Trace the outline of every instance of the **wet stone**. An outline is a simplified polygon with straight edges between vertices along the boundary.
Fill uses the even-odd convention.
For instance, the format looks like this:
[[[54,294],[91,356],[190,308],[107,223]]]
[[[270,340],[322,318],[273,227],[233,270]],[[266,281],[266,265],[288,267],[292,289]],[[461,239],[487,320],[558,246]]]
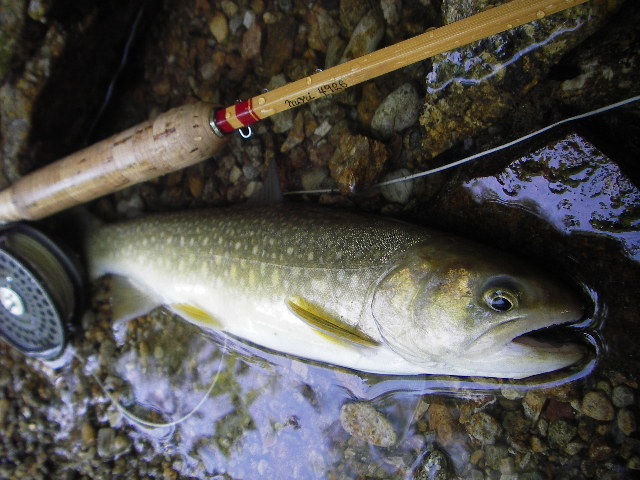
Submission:
[[[527,443],[527,440],[529,435],[530,421],[524,417],[522,413],[518,411],[506,412],[503,422],[503,427],[507,432],[511,441],[512,445],[520,450],[524,450]]]
[[[81,431],[81,435],[83,446],[86,448],[94,444],[96,440],[96,435],[95,430],[93,426],[90,421],[86,421],[82,424]]]
[[[430,157],[435,156],[467,138],[476,136],[521,105],[522,99],[534,85],[542,81],[552,67],[573,47],[597,30],[619,6],[621,1],[604,3],[594,2],[572,8],[570,14],[549,16],[537,22],[518,29],[512,29],[466,46],[438,55],[434,57],[432,70],[427,77],[427,100],[419,121],[425,128],[425,153]],[[487,5],[486,0],[474,0],[462,2],[445,2],[443,17],[445,23],[450,23],[483,10]]]
[[[347,193],[352,192],[363,186],[370,184],[381,171],[388,158],[385,146],[380,142],[361,135],[349,135],[341,138],[337,148],[329,162],[329,168],[333,179],[338,183],[340,191]]]
[[[348,433],[357,438],[364,440],[372,445],[384,447],[390,447],[396,443],[397,437],[392,425],[384,416],[368,403],[360,402],[344,404],[340,411],[340,420],[343,427]]]
[[[382,194],[387,201],[400,204],[406,204],[410,199],[413,192],[413,181],[401,181],[401,182],[389,184],[380,188]],[[412,173],[407,169],[403,168],[389,173],[381,180],[385,182],[405,177]]]
[[[228,23],[226,18],[223,14],[219,12],[213,16],[209,22],[209,29],[211,33],[215,38],[218,42],[222,43],[228,37],[229,33],[229,28]]]
[[[620,408],[628,407],[634,403],[634,393],[632,389],[625,385],[619,385],[614,387],[612,393],[612,401],[614,406]]]
[[[527,417],[528,418],[535,422],[539,417],[541,413],[546,401],[546,397],[539,393],[530,390],[525,396],[523,406],[524,412]]]
[[[383,138],[388,138],[395,132],[399,132],[415,124],[417,120],[422,103],[418,94],[414,87],[409,83],[405,83],[386,97],[376,110],[371,122],[371,129],[378,135]]]
[[[494,444],[501,432],[502,428],[496,419],[484,412],[480,412],[473,415],[465,425],[469,434],[484,444]]]
[[[564,449],[575,435],[577,431],[577,428],[564,420],[558,420],[550,423],[548,433],[548,440],[551,447],[555,448]]]
[[[636,420],[635,415],[630,409],[623,408],[618,411],[617,418],[617,423],[618,427],[622,433],[628,436],[636,431]]]
[[[614,409],[611,403],[603,392],[597,391],[593,391],[586,394],[583,399],[581,406],[582,413],[598,421],[610,421],[614,419],[615,415]]]
[[[435,403],[430,405],[428,423],[430,429],[435,430],[436,434],[436,438],[439,443],[445,446],[453,445],[458,441],[459,435],[461,433],[461,425],[453,416],[449,407],[446,405]]]
[[[413,476],[414,480],[448,480],[455,477],[452,476],[450,462],[446,454],[441,451],[436,449],[428,454],[423,462],[414,473]]]
[[[498,445],[488,445],[485,450],[485,462],[488,467],[495,469],[499,469],[500,463],[503,459],[509,456],[508,448],[506,446]]]
[[[342,56],[342,61],[346,61],[351,59],[360,57],[374,51],[377,47],[384,34],[384,20],[380,12],[376,9],[371,9],[362,18],[354,30]]]
[[[598,461],[603,461],[611,457],[614,452],[613,448],[607,441],[604,437],[597,437],[590,446],[588,451],[588,455],[591,460]]]

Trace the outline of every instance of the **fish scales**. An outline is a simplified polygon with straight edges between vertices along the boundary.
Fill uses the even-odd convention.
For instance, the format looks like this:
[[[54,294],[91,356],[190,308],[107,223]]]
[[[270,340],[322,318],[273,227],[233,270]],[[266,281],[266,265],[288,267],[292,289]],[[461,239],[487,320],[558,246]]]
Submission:
[[[488,277],[514,276],[519,265],[507,258],[499,266],[473,257],[496,257],[495,253],[461,239],[397,221],[351,213],[305,207],[240,208],[170,213],[95,228],[88,237],[87,254],[93,277],[108,273],[127,278],[135,287],[154,299],[156,304],[189,306],[188,312],[201,311],[215,320],[216,328],[274,350],[366,371],[403,374],[432,373],[487,374],[486,355],[477,353],[479,368],[470,368],[468,362],[454,367],[461,348],[471,351],[474,339],[484,337],[477,328],[495,329],[504,344],[514,328],[499,325],[514,323],[494,318],[477,288],[486,289]],[[353,346],[338,333],[338,340],[310,325],[316,319],[349,337],[345,327],[374,347]],[[551,312],[563,318],[545,320],[545,325],[566,322],[561,311],[576,313],[572,306]],[[550,289],[564,293],[565,289],[550,279]],[[430,317],[418,320],[417,307]],[[418,339],[425,342],[425,347],[412,345]],[[509,370],[501,376],[517,376]],[[192,319],[206,327],[214,325]],[[481,318],[459,318],[472,314]]]

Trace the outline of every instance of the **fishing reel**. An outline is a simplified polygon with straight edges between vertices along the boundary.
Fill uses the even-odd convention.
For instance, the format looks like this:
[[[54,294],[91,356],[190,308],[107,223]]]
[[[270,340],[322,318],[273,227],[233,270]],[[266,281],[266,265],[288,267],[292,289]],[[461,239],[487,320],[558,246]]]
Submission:
[[[53,360],[62,354],[66,345],[70,325],[76,314],[82,310],[84,299],[84,278],[78,261],[44,233],[30,225],[23,223],[18,223],[0,229],[0,336],[8,343],[26,355],[44,360]]]

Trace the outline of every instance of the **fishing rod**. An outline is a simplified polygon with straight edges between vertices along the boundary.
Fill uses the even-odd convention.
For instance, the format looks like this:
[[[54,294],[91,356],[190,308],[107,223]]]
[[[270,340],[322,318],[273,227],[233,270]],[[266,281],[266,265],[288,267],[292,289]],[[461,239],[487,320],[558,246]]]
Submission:
[[[66,333],[65,325],[81,310],[82,275],[79,267],[67,253],[39,231],[20,220],[36,220],[141,182],[196,164],[213,156],[223,148],[230,133],[281,112],[342,91],[353,86],[433,56],[567,9],[588,0],[514,0],[479,13],[317,73],[225,108],[216,109],[206,103],[192,103],[173,109],[26,175],[0,193],[0,224],[6,225],[0,235],[0,333],[10,344],[29,355],[45,359],[58,357],[64,348]]]
[[[206,160],[223,148],[226,134],[281,112],[329,95],[339,93],[350,87],[444,52],[583,3],[588,0],[514,0],[474,15],[309,76],[218,111],[205,103],[195,103],[178,107],[93,145],[27,175],[0,193],[0,222],[40,219],[57,212],[141,182]]]

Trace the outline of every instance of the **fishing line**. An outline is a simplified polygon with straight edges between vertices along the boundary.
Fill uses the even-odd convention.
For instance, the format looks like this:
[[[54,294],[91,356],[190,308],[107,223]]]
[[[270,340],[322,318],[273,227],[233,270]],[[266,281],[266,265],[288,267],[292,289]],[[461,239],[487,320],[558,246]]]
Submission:
[[[443,171],[505,149],[534,137],[561,125],[605,112],[640,100],[640,94],[606,106],[564,119],[511,141],[484,151],[472,155],[439,167],[425,171],[374,184],[370,187],[382,187],[415,179]],[[313,194],[338,193],[337,189],[320,189],[318,190],[306,190],[286,192],[282,195]]]
[[[144,419],[133,413],[118,400],[107,388],[104,384],[93,371],[89,371],[90,375],[120,413],[126,418],[139,425],[150,428],[165,428],[174,427],[186,421],[196,413],[210,396],[218,380],[222,366],[224,357],[221,357],[215,374],[207,390],[197,404],[193,408],[180,418],[167,422],[152,422]],[[71,354],[82,364],[86,366],[88,361],[72,350]],[[225,341],[221,348],[222,352],[226,351],[227,338],[225,335]]]

